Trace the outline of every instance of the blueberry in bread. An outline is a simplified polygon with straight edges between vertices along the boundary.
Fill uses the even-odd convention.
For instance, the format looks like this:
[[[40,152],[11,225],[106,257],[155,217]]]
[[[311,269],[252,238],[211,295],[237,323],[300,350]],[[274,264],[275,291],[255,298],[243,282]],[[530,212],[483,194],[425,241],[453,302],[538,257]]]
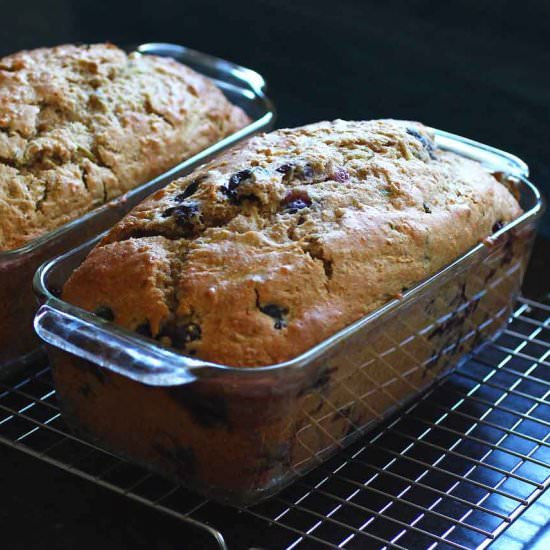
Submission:
[[[0,251],[14,249],[143,183],[247,124],[249,119],[240,108],[232,105],[209,79],[171,59],[125,52],[110,44],[96,44],[88,46],[67,45],[21,52],[0,59]]]

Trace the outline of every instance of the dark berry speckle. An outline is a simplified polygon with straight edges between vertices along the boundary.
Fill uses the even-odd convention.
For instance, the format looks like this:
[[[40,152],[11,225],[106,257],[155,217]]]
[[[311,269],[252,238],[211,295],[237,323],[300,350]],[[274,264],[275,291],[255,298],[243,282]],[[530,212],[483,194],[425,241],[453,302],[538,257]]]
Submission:
[[[202,333],[200,325],[196,323],[187,323],[177,327],[176,331],[178,339],[184,344],[201,339]]]
[[[115,317],[113,310],[110,307],[106,306],[100,306],[95,310],[95,314],[100,317],[108,321],[113,321]]]
[[[201,217],[199,204],[195,202],[191,202],[166,209],[161,216],[165,218],[172,216],[177,226],[184,230],[186,234],[195,234],[197,225],[201,223]]]
[[[317,376],[312,379],[308,385],[301,389],[298,395],[300,397],[306,394],[310,393],[314,393],[318,392],[325,395],[328,391],[334,374],[337,370],[336,366],[331,367],[327,367],[317,374]]]
[[[290,213],[296,213],[297,211],[307,207],[311,205],[301,199],[297,199],[292,201],[285,205],[285,210]]]
[[[171,342],[171,346],[176,348],[183,349],[191,342],[201,339],[202,333],[200,324],[193,322],[179,324],[173,323],[163,327],[158,336],[158,338],[168,337]]]
[[[199,177],[192,181],[186,188],[183,192],[179,194],[174,197],[174,201],[180,203],[192,195],[197,192],[200,182],[206,178],[204,177]]]
[[[190,218],[198,213],[199,208],[197,203],[192,203],[188,204],[183,204],[179,206],[171,207],[167,209],[162,213],[162,217],[166,218],[167,217],[174,216],[176,219],[176,221],[181,221],[188,222]]]
[[[62,290],[59,288],[54,286],[50,286],[49,289],[51,294],[56,297],[61,297],[62,293]]]
[[[191,447],[183,446],[179,445],[171,436],[165,433],[164,437],[159,438],[159,441],[153,442],[151,446],[167,463],[167,467],[173,469],[178,477],[183,480],[192,478],[196,473],[196,466],[197,468],[195,453]]]
[[[134,330],[137,333],[143,336],[151,338],[152,336],[152,331],[149,322],[144,322],[136,327]]]
[[[286,322],[285,317],[288,313],[288,308],[284,307],[274,304],[267,304],[263,306],[259,306],[260,311],[265,314],[271,317],[275,320],[274,327],[275,329],[280,330],[288,325]]]
[[[292,166],[289,164],[287,162],[276,169],[276,171],[282,174],[286,174],[292,171]]]
[[[348,172],[345,168],[341,167],[339,167],[334,170],[332,174],[332,178],[337,182],[342,183],[348,180],[349,180],[350,176]]]
[[[276,171],[284,175],[282,179],[283,183],[287,184],[294,180],[306,183],[312,183],[315,175],[315,170],[311,163],[307,162],[300,164],[286,163],[278,167]]]
[[[221,189],[230,199],[236,199],[237,193],[237,189],[241,183],[252,177],[252,171],[249,169],[244,169],[232,175],[231,176],[226,186]]]
[[[293,190],[286,195],[282,202],[282,207],[283,211],[292,214],[298,212],[298,211],[311,206],[312,202],[307,192],[297,190]]]
[[[184,385],[167,388],[168,394],[187,410],[197,424],[207,429],[216,428],[231,429],[228,407],[225,397],[218,393],[214,394],[201,392],[192,385]]]
[[[253,172],[248,168],[232,174],[226,186],[222,187],[221,190],[228,198],[232,202],[237,204],[244,199],[254,199],[254,196],[249,194],[245,195],[240,194],[238,189],[241,184],[249,179],[253,178]]]
[[[498,220],[493,226],[492,228],[492,232],[495,233],[500,230],[504,227],[504,223],[502,220]]]

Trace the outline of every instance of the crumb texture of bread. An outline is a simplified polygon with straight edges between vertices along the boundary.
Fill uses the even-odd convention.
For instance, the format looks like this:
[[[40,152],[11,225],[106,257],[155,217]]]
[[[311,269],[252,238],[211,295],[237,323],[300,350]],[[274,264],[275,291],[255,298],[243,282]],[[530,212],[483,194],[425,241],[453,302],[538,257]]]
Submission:
[[[419,123],[385,120],[350,122],[337,120],[256,136],[151,196],[122,220],[92,252],[64,286],[64,299],[150,338],[204,360],[236,366],[249,367],[278,363],[291,359],[370,312],[461,255],[521,213],[519,205],[508,189],[477,163],[437,148],[430,132]]]
[[[241,109],[232,105],[209,79],[171,59],[125,52],[109,43],[87,46],[67,45],[22,52],[0,59],[0,250],[14,249],[141,184],[247,124],[249,119]]]

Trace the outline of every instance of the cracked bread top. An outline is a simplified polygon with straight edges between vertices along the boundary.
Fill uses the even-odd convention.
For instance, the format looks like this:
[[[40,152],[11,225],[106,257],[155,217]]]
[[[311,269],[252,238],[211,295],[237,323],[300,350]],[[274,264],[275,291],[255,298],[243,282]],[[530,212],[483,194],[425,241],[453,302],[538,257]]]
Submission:
[[[247,124],[249,119],[241,109],[232,105],[211,81],[172,59],[126,53],[111,44],[99,44],[88,46],[67,45],[22,52],[0,59],[0,251],[16,248],[38,236],[141,184]]]
[[[522,212],[517,202],[507,188],[475,162],[436,149],[432,135],[420,124],[391,121],[346,122],[337,120],[257,136],[231,150],[184,178],[178,179],[137,207],[108,234],[70,278],[63,291],[64,299],[116,323],[182,351],[210,361],[243,367],[273,364],[293,358],[447,264]]]

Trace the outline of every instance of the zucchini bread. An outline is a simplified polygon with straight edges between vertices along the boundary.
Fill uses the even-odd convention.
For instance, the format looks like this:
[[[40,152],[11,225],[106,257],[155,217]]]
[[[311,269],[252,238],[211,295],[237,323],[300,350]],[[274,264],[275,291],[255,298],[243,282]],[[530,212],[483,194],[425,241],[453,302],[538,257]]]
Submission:
[[[87,46],[66,45],[22,52],[0,59],[0,251],[14,249],[143,183],[247,124],[248,119],[242,110],[229,103],[218,88],[205,77],[171,59],[125,52],[110,44],[98,44]]]
[[[187,177],[177,180],[142,203],[115,227],[73,275],[64,288],[64,299],[129,329],[201,359],[234,366],[249,367],[279,363],[295,357],[444,266],[522,212],[512,193],[477,163],[436,149],[431,134],[421,125],[386,121],[346,122],[337,120],[258,136],[224,154]]]

